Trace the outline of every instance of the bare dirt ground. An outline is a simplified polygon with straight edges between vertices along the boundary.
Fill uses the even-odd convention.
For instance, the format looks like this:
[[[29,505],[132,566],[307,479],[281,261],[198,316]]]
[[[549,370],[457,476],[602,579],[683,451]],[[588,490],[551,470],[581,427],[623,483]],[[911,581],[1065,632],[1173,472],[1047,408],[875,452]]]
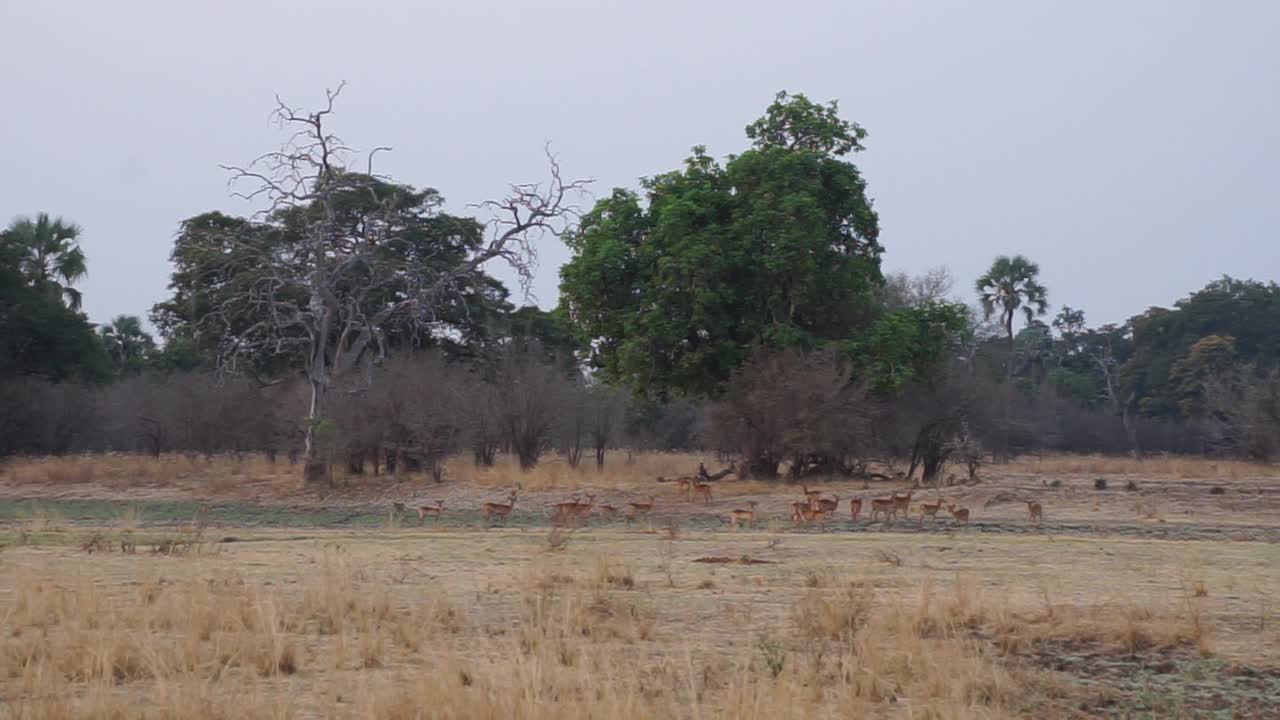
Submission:
[[[689,717],[1084,718],[1274,718],[1280,712],[1280,473],[1268,466],[1056,460],[989,469],[978,485],[914,490],[912,503],[941,496],[972,511],[972,520],[870,522],[849,520],[847,499],[907,490],[905,483],[842,481],[814,484],[842,501],[840,513],[824,527],[795,527],[787,517],[799,486],[727,480],[715,484],[711,503],[691,502],[656,476],[697,466],[697,457],[642,458],[629,472],[567,472],[554,466],[526,476],[500,468],[471,476],[460,467],[451,480],[352,478],[333,488],[299,488],[287,465],[182,459],[37,461],[0,470],[0,718],[160,717],[611,718]],[[545,505],[580,491],[594,493],[597,506],[654,497],[654,512],[631,523],[599,517],[572,531],[552,529]],[[517,484],[523,489],[507,526],[490,527],[476,509]],[[445,500],[445,514],[423,524],[391,503]],[[762,518],[754,528],[732,529],[723,518],[753,499]],[[1043,505],[1045,522],[1032,523],[1023,500]]]
[[[579,491],[594,494],[596,504],[625,509],[628,502],[654,500],[653,520],[707,529],[725,526],[728,512],[756,501],[761,526],[790,527],[791,504],[802,497],[799,485],[727,479],[714,483],[711,503],[691,502],[671,483],[657,483],[656,477],[692,473],[700,460],[716,468],[714,459],[674,454],[604,472],[570,471],[553,460],[532,477],[502,466],[479,476],[462,462],[446,476],[460,478],[436,484],[424,476],[341,478],[334,487],[299,488],[296,467],[255,462],[123,459],[116,471],[77,472],[75,464],[42,474],[23,467],[0,470],[0,520],[19,517],[24,502],[64,503],[71,521],[97,522],[109,518],[115,505],[132,504],[153,508],[151,522],[187,521],[200,501],[212,505],[214,523],[314,527],[370,526],[384,523],[393,502],[445,502],[445,514],[432,522],[459,527],[479,523],[478,508],[483,502],[504,500],[507,491],[519,484],[521,491],[511,524],[529,527],[548,523],[547,505],[564,501]],[[976,485],[914,489],[904,482],[830,481],[808,485],[840,500],[839,510],[820,528],[808,527],[798,531],[1063,535],[1280,542],[1280,467],[1185,461],[1181,465],[1104,461],[1089,463],[1048,460],[987,468]],[[909,516],[889,522],[870,522],[870,498],[914,490]],[[920,521],[918,503],[940,499],[970,509],[970,522],[960,523],[941,511],[938,520]],[[1043,506],[1044,522],[1031,523],[1026,504],[1029,499]],[[855,524],[849,515],[849,498],[863,498],[863,512]],[[593,523],[609,522],[597,512]],[[417,521],[411,512],[404,521]]]

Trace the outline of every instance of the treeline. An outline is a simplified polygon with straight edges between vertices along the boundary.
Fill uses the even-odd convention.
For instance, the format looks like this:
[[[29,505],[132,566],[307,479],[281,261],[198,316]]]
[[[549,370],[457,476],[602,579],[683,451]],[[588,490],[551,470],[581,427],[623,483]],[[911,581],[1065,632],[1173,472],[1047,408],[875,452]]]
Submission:
[[[852,155],[862,149],[866,131],[839,116],[837,106],[783,93],[746,132],[751,146],[720,163],[699,146],[680,168],[611,193],[579,218],[571,209],[581,183],[563,180],[553,157],[548,183],[514,185],[479,218],[444,214],[440,193],[345,169],[323,149],[334,138],[322,114],[279,108],[280,121],[301,130],[283,148],[289,164],[246,167],[235,176],[272,203],[273,212],[250,220],[212,211],[181,222],[174,246],[170,295],[148,313],[158,341],[131,315],[95,328],[84,316],[75,283],[88,271],[76,225],[45,215],[17,219],[0,236],[0,455],[125,450],[140,452],[263,452],[302,460],[308,480],[322,480],[337,465],[351,472],[440,471],[444,457],[465,451],[481,465],[508,451],[527,469],[556,452],[573,465],[602,463],[611,448],[713,449],[742,458],[744,472],[762,477],[865,473],[871,461],[898,460],[929,481],[951,463],[972,473],[982,462],[1034,451],[1208,453],[1268,460],[1280,452],[1280,287],[1223,277],[1166,309],[1155,307],[1121,324],[1092,327],[1069,305],[1052,317],[1037,265],[1021,255],[997,258],[964,300],[943,268],[916,277],[882,274],[878,218]],[[561,301],[554,311],[515,306],[507,288],[486,270],[503,262],[527,279],[538,239],[549,232],[562,238],[574,254],[561,271]]]

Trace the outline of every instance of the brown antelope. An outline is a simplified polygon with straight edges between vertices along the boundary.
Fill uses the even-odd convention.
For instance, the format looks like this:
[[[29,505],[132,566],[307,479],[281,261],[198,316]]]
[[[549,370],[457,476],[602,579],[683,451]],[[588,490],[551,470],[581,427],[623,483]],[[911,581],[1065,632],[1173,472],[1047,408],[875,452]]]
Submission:
[[[695,497],[702,497],[704,500],[704,504],[709,504],[712,498],[712,492],[710,484],[695,481],[692,486],[690,502]]]
[[[695,481],[693,477],[689,476],[681,476],[674,479],[676,481],[678,491],[683,492],[687,499],[691,499],[693,488]]]
[[[1029,515],[1029,520],[1034,521],[1043,522],[1043,509],[1041,503],[1037,501],[1025,501],[1028,507]]]
[[[435,505],[423,504],[418,504],[415,508],[419,516],[420,526],[424,523],[426,517],[430,516],[437,519],[442,513],[444,505],[444,500],[439,500]]]
[[[594,496],[586,493],[581,494],[575,493],[570,500],[549,505],[552,512],[552,519],[555,524],[570,520],[586,519],[594,505]],[[581,499],[584,494],[587,499],[585,503]]]
[[[850,499],[852,521],[856,523],[861,512],[863,502],[861,497],[858,497]]]
[[[926,516],[930,517],[936,521],[938,512],[944,504],[942,498],[938,498],[933,504],[926,502],[922,502],[919,507],[921,511],[921,516],[920,521],[922,525]]]
[[[833,495],[831,499],[821,498],[821,497],[817,499],[816,504],[817,509],[821,510],[825,513],[832,514],[838,509],[839,500],[838,496]]]
[[[586,520],[589,516],[594,506],[594,495],[590,494],[584,493],[587,500],[585,503],[580,501],[574,504],[571,510],[571,516],[576,519]]]
[[[825,521],[826,513],[823,511],[803,502],[793,503],[793,518],[797,523],[810,524],[816,521],[820,523],[825,527]]]
[[[580,494],[575,493],[570,500],[554,503],[550,503],[545,506],[549,508],[553,522],[561,521],[571,516],[580,500]]]
[[[651,512],[654,506],[654,496],[650,495],[647,502],[634,501],[627,503],[629,509],[628,516],[632,518],[639,515]]]
[[[871,519],[874,523],[878,514],[884,514],[886,522],[891,517],[896,517],[897,508],[897,504],[894,497],[886,498],[871,498]]]
[[[756,501],[748,501],[749,510],[740,508],[731,510],[728,517],[731,525],[736,528],[740,522],[744,522],[750,525],[754,525],[756,520],[756,508],[758,504]]]
[[[904,494],[898,493],[893,494],[892,498],[895,504],[895,515],[899,512],[905,516],[909,515],[910,502],[914,491],[910,490]]]
[[[802,491],[805,496],[806,502],[808,502],[811,506],[815,504],[823,492],[819,489],[811,490],[807,488],[807,486],[802,484]]]
[[[947,508],[953,518],[959,521],[968,523],[970,515],[969,508],[959,507],[954,504],[948,504]]]
[[[482,513],[486,521],[491,521],[496,518],[504,521],[508,518],[512,511],[516,502],[517,494],[516,489],[509,492],[507,503],[487,502],[482,505]]]

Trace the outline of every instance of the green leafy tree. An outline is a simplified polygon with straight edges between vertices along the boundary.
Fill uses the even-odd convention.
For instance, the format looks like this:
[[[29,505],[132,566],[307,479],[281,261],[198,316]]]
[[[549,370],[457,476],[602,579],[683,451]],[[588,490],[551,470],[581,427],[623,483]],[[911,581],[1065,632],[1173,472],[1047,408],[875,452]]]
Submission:
[[[46,213],[39,213],[35,218],[21,217],[14,220],[3,233],[3,242],[14,247],[19,255],[19,270],[30,285],[65,301],[66,305],[76,312],[81,308],[81,293],[72,286],[87,274],[87,263],[84,253],[76,242],[80,234],[80,227],[59,217],[53,219]]]
[[[860,149],[865,130],[839,118],[835,104],[815,105],[802,95],[779,94],[764,116],[746,129],[754,147],[720,165],[697,146],[682,168],[642,182],[642,194],[618,188],[585,215],[577,231],[566,239],[574,257],[561,270],[562,304],[592,365],[612,381],[626,382],[645,394],[715,396],[755,346],[805,349],[850,338],[857,329],[867,327],[875,315],[875,290],[882,284],[878,222],[860,172],[845,156]]]
[[[107,354],[111,359],[117,375],[134,374],[141,372],[149,357],[155,350],[155,344],[152,336],[143,329],[141,320],[138,316],[119,315],[109,323],[99,328],[99,334]]]
[[[1195,403],[1187,404],[1185,380],[1188,364],[1197,365],[1198,361],[1191,358],[1194,345],[1209,337],[1231,338],[1235,364],[1255,366],[1260,374],[1275,368],[1280,358],[1280,288],[1277,284],[1224,277],[1178,301],[1172,309],[1154,307],[1130,320],[1132,331],[1132,351],[1119,372],[1125,392],[1135,395],[1142,413],[1147,416],[1174,419],[1185,417],[1184,410],[1195,408]]]
[[[854,361],[855,376],[870,379],[872,389],[883,396],[900,392],[913,384],[932,380],[945,368],[947,360],[957,352],[970,330],[965,306],[955,303],[929,301],[918,307],[905,307],[882,314],[867,331],[843,343],[845,354]]]

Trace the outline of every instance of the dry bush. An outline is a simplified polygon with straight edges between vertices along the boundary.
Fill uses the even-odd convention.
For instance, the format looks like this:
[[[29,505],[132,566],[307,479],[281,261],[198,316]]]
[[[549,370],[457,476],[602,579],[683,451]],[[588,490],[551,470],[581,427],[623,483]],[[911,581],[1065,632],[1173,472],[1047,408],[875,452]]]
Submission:
[[[446,476],[461,483],[487,487],[510,487],[513,478],[517,478],[525,490],[575,489],[586,487],[611,489],[648,490],[657,493],[668,492],[672,486],[655,483],[658,477],[667,478],[695,473],[701,462],[711,469],[720,465],[713,456],[690,453],[671,453],[646,452],[633,454],[630,462],[609,462],[602,471],[582,464],[577,468],[572,468],[560,458],[546,459],[530,470],[522,472],[514,456],[498,455],[491,467],[476,466],[470,457],[455,456],[447,462]]]
[[[834,593],[813,589],[808,592],[795,604],[793,612],[794,622],[801,637],[817,640],[828,639],[836,640],[852,638],[867,621],[874,602],[874,595],[870,586],[860,583],[850,583],[848,586]]]

